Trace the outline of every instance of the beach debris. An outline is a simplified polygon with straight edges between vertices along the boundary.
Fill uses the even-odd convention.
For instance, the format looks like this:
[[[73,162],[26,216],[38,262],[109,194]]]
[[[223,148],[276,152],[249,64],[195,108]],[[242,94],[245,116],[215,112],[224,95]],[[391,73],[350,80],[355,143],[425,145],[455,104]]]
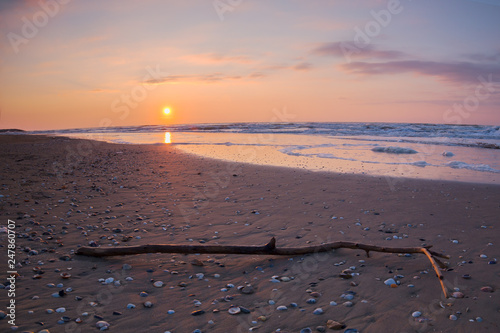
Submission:
[[[341,241],[323,244],[300,247],[276,248],[276,239],[273,237],[266,245],[260,246],[211,245],[173,245],[169,244],[165,245],[157,244],[123,247],[102,247],[98,248],[90,247],[81,247],[76,250],[74,254],[99,257],[123,255],[131,255],[149,253],[172,253],[195,254],[240,254],[263,255],[297,255],[313,253],[326,252],[341,248],[364,250],[368,258],[370,252],[399,253],[420,253],[426,255],[435,271],[440,283],[445,298],[449,298],[448,291],[443,283],[444,277],[439,268],[446,268],[446,265],[435,257],[449,259],[449,256],[439,253],[430,250],[431,246],[419,247],[405,247],[401,248],[383,247],[352,242],[347,242]]]

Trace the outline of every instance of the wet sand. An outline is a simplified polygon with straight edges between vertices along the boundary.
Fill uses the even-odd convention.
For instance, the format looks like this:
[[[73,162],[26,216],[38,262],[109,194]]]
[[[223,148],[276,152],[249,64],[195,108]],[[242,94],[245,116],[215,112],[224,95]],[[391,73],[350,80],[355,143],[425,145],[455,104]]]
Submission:
[[[499,264],[488,264],[500,255],[498,251],[500,204],[500,185],[369,177],[225,162],[192,156],[168,146],[122,145],[57,137],[2,135],[0,141],[2,184],[0,191],[0,226],[7,226],[7,218],[15,222],[17,235],[16,323],[18,331],[83,332],[98,331],[95,325],[100,319],[109,322],[111,332],[192,332],[196,329],[206,332],[248,332],[252,326],[256,332],[297,332],[309,326],[314,333],[329,320],[340,321],[361,332],[496,332],[500,331]],[[264,245],[272,237],[276,237],[278,246],[303,246],[341,240],[393,247],[432,245],[434,250],[450,255],[449,269],[443,272],[448,288],[458,288],[466,297],[444,299],[437,279],[428,260],[422,255],[402,256],[375,252],[367,259],[363,251],[341,249],[331,253],[290,257],[214,255],[149,254],[104,258],[94,258],[73,255],[76,249],[94,242],[103,247],[150,244]],[[7,233],[1,232],[0,282],[7,286]],[[233,305],[251,310],[248,314],[231,315],[226,311]],[[346,280],[340,278],[339,273],[352,266],[358,275]],[[396,277],[401,283],[396,289],[385,286],[383,280]],[[345,306],[341,295],[353,292],[352,307]],[[241,294],[236,287],[252,284],[253,294]],[[10,300],[5,289],[0,289],[3,311]],[[0,321],[0,331],[10,330],[9,317]],[[288,282],[270,282],[272,276],[291,278]],[[307,304],[312,292],[320,293],[315,304]],[[66,308],[66,312],[47,314],[46,309]],[[98,280],[111,278],[121,282],[104,284]],[[153,287],[154,281],[164,281],[162,289]],[[323,308],[323,315],[312,314],[315,308]],[[410,314],[421,311],[423,316],[415,319]],[[70,279],[62,279],[60,273],[71,273]],[[493,292],[480,291],[485,286],[493,287]],[[289,307],[284,311],[275,310],[280,304]],[[67,323],[57,324],[62,316],[67,316]],[[64,297],[51,296],[65,289]],[[154,303],[150,309],[142,305],[147,301]],[[190,314],[198,309],[205,312],[196,316]],[[130,302],[137,308],[126,309]],[[459,319],[449,320],[452,313]]]

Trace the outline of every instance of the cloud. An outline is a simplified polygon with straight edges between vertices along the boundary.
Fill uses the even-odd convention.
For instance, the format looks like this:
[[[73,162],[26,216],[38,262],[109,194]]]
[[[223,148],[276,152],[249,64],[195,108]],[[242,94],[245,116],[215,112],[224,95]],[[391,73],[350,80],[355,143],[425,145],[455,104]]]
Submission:
[[[340,41],[338,42],[329,42],[321,44],[312,50],[312,53],[321,56],[344,57],[349,61],[351,58],[360,59],[376,58],[379,59],[398,59],[408,57],[407,53],[393,50],[381,50],[375,45],[368,44],[358,45],[352,41]]]
[[[238,75],[227,75],[220,73],[205,74],[195,75],[170,75],[157,79],[151,79],[144,82],[145,84],[152,85],[158,85],[172,83],[216,83],[226,81],[232,81],[250,79],[256,79],[264,77],[265,75],[258,72],[254,72],[244,76]]]
[[[297,71],[308,71],[312,69],[313,67],[314,66],[310,63],[306,62],[302,62],[293,66],[292,68]]]
[[[227,55],[223,55],[216,53],[206,53],[202,54],[197,54],[187,55],[180,58],[191,63],[203,64],[207,64],[230,63],[239,63],[245,64],[252,63],[255,61],[248,56],[242,55],[231,56]]]
[[[468,62],[445,62],[431,61],[409,60],[393,61],[371,63],[373,62],[354,62],[341,65],[341,69],[351,73],[369,75],[395,74],[408,73],[416,73],[422,75],[430,76],[438,78],[442,80],[456,83],[463,82],[477,82],[480,76],[484,77],[490,74],[494,75],[492,76],[496,83],[500,77],[500,65],[496,64],[488,64]]]

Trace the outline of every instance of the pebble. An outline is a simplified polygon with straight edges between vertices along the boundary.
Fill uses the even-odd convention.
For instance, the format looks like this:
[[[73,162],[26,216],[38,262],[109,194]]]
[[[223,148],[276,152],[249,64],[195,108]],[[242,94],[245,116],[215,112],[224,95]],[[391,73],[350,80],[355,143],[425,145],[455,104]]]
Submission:
[[[176,312],[173,310],[169,310],[168,309],[167,314],[173,314]]]
[[[142,297],[147,297],[148,295],[149,294],[143,291],[139,294],[141,298]]]
[[[354,305],[353,302],[347,301],[348,302],[344,302],[343,305],[346,307],[352,307]]]
[[[314,310],[313,313],[313,314],[318,315],[320,315],[324,313],[323,309],[322,308],[318,308]]]
[[[397,282],[392,278],[390,278],[386,280],[385,279],[384,284],[388,286],[393,287],[394,285],[397,286]]]
[[[7,316],[7,315],[4,311],[0,311],[0,320],[6,318]]]
[[[95,324],[97,325],[95,326],[101,330],[107,330],[109,328],[110,324],[108,322],[104,321],[99,321]]]
[[[346,325],[340,322],[339,322],[332,320],[328,320],[326,324],[327,328],[335,330],[345,329]]]
[[[55,311],[58,313],[62,313],[66,312],[66,309],[63,307],[59,307],[61,308],[57,308]]]
[[[356,329],[348,329],[343,332],[345,333],[358,333],[360,332]]]
[[[471,279],[471,276],[469,274],[465,274],[461,276],[463,277],[462,278],[467,280]]]
[[[490,286],[485,286],[481,288],[481,291],[484,292],[492,292],[494,291],[492,287]]]
[[[453,298],[464,298],[464,294],[462,292],[456,291],[458,292],[453,292],[452,295]]]
[[[44,311],[48,314],[50,314],[54,313],[54,310],[53,309],[47,309]]]
[[[416,311],[412,313],[412,317],[417,318],[421,316],[423,314],[419,311]]]
[[[328,304],[331,306],[335,306],[338,304],[334,301],[332,301]]]
[[[453,315],[451,315],[450,314],[449,319],[454,321],[458,319],[457,316]]]
[[[122,269],[125,270],[131,270],[132,268],[132,266],[128,264],[123,264]]]
[[[164,283],[161,281],[156,281],[153,283],[154,287],[159,288],[163,287]]]
[[[196,310],[192,312],[191,315],[194,316],[198,316],[203,314],[206,312],[203,310]]]
[[[136,306],[134,304],[130,303],[128,304],[127,305],[127,309],[134,309]]]
[[[254,289],[251,285],[248,285],[244,286],[244,287],[240,289],[240,292],[244,294],[250,294],[254,293]]]
[[[151,308],[153,305],[153,303],[149,301],[147,301],[143,303],[144,307],[149,308]]]
[[[311,328],[308,327],[306,328],[301,329],[300,333],[312,333],[312,332]]]
[[[286,306],[282,305],[283,306],[278,306],[277,309],[279,311],[286,311],[288,308]]]
[[[341,298],[348,300],[352,300],[354,297],[354,295],[350,294],[345,294],[347,295],[342,295]]]
[[[316,299],[312,298],[311,298],[307,300],[306,303],[311,304],[315,304],[317,302]]]

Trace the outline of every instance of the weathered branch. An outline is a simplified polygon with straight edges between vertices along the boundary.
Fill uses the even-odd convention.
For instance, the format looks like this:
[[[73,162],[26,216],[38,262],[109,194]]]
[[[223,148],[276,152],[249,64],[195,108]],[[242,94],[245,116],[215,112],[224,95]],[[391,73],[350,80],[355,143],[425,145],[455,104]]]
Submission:
[[[122,247],[97,248],[91,247],[80,247],[75,254],[98,257],[141,254],[148,253],[171,253],[194,254],[234,254],[257,255],[281,255],[285,256],[306,254],[331,251],[335,249],[346,248],[364,250],[368,257],[370,251],[376,252],[395,253],[421,253],[427,256],[431,263],[440,281],[446,299],[448,294],[443,282],[443,276],[438,267],[438,263],[441,267],[445,266],[442,262],[434,258],[434,256],[449,259],[449,256],[439,253],[430,250],[430,246],[424,247],[403,247],[399,248],[389,247],[385,247],[349,242],[334,242],[325,244],[300,247],[295,247],[277,248],[274,236],[267,245],[261,246],[244,246],[222,245],[172,245],[168,244],[164,245],[159,244]]]

